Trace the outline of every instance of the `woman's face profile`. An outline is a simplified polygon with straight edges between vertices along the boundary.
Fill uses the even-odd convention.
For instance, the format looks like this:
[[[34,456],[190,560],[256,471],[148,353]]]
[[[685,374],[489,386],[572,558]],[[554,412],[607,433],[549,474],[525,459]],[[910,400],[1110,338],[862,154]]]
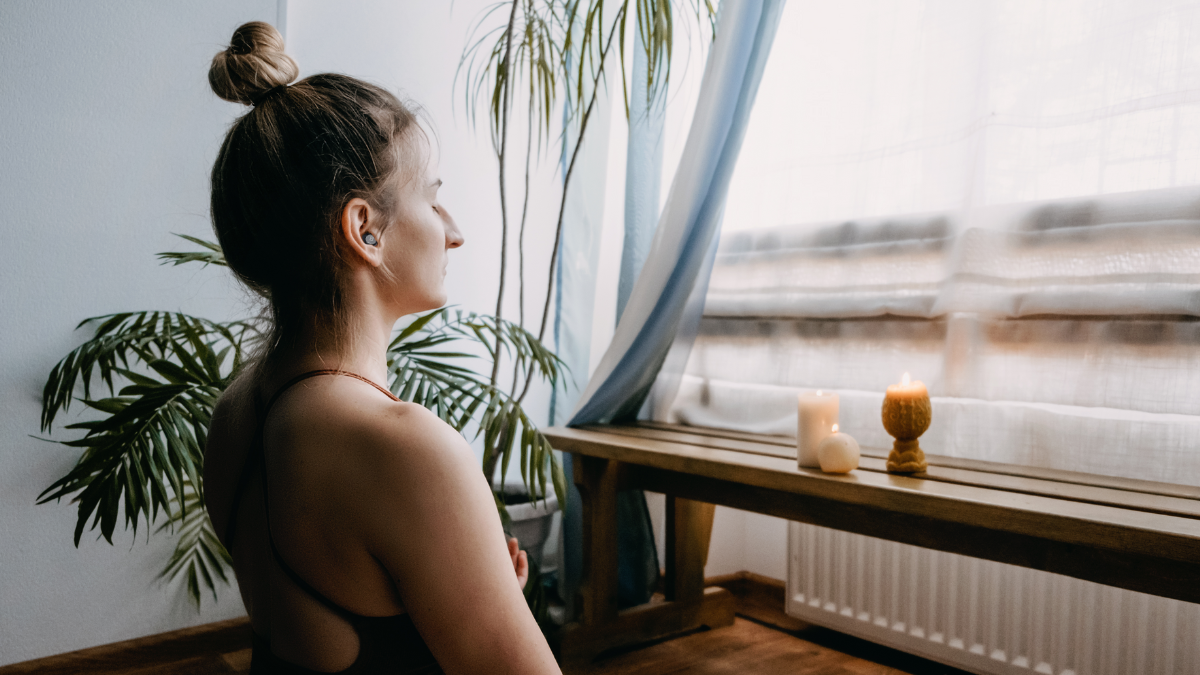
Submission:
[[[444,286],[449,250],[461,246],[464,240],[453,218],[437,197],[441,183],[438,164],[426,141],[412,141],[425,146],[419,149],[427,159],[415,175],[398,176],[404,183],[397,192],[396,219],[382,235],[381,240],[386,267],[395,279],[395,294],[404,315],[444,306],[447,299]]]

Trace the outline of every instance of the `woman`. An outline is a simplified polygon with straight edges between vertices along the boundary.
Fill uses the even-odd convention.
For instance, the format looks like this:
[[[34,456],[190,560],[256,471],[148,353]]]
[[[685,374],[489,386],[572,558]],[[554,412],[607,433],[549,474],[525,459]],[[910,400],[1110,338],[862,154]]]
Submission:
[[[262,355],[232,383],[216,407],[206,450],[205,487],[208,509],[222,541],[232,554],[240,590],[255,633],[252,673],[362,672],[559,673],[559,669],[521,594],[528,568],[525,555],[504,539],[494,501],[470,448],[457,432],[420,406],[396,400],[385,388],[386,347],[398,317],[442,306],[447,253],[464,242],[452,218],[436,197],[440,182],[429,143],[409,108],[378,87],[338,74],[315,75],[292,85],[298,71],[275,28],[255,21],[237,29],[228,49],[216,55],[208,78],[218,96],[254,106],[230,128],[212,171],[212,217],[227,261],[240,280],[267,299],[272,326]]]

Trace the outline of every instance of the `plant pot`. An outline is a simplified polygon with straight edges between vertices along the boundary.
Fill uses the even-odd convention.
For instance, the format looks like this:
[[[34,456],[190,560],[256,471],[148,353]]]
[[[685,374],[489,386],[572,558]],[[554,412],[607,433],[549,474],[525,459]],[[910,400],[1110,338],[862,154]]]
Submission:
[[[526,551],[532,562],[536,563],[545,573],[558,566],[550,560],[543,560],[543,553],[550,535],[555,514],[558,510],[558,503],[555,495],[548,496],[544,501],[528,502],[525,494],[513,494],[506,491],[505,497],[506,507],[511,520],[509,534],[517,538],[521,548]]]

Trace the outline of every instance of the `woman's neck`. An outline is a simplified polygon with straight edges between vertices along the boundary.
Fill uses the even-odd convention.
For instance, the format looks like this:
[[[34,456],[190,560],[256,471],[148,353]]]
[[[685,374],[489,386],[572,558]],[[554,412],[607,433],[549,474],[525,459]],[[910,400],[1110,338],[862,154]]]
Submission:
[[[299,373],[302,366],[305,370],[328,369],[346,370],[370,379],[383,386],[387,384],[387,352],[394,326],[401,316],[411,312],[415,308],[401,306],[392,296],[394,289],[371,268],[360,264],[347,272],[342,291],[343,312],[338,321],[342,326],[331,329],[329,321],[313,315],[306,329],[278,359],[273,359],[283,370]]]
[[[346,324],[341,330],[333,331],[318,325],[311,326],[288,346],[280,350],[271,359],[274,363],[273,371],[283,377],[313,370],[332,369],[348,371],[367,378],[383,386],[387,386],[387,352],[395,319],[381,316],[365,316],[361,313],[351,313],[346,319]]]

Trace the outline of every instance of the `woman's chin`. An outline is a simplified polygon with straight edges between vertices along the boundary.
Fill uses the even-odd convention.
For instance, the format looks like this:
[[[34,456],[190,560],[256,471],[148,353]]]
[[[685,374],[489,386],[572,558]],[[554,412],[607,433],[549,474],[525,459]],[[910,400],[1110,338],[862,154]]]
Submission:
[[[437,309],[446,305],[448,298],[444,292],[433,294],[423,299],[420,303],[415,303],[404,315],[420,313]]]

